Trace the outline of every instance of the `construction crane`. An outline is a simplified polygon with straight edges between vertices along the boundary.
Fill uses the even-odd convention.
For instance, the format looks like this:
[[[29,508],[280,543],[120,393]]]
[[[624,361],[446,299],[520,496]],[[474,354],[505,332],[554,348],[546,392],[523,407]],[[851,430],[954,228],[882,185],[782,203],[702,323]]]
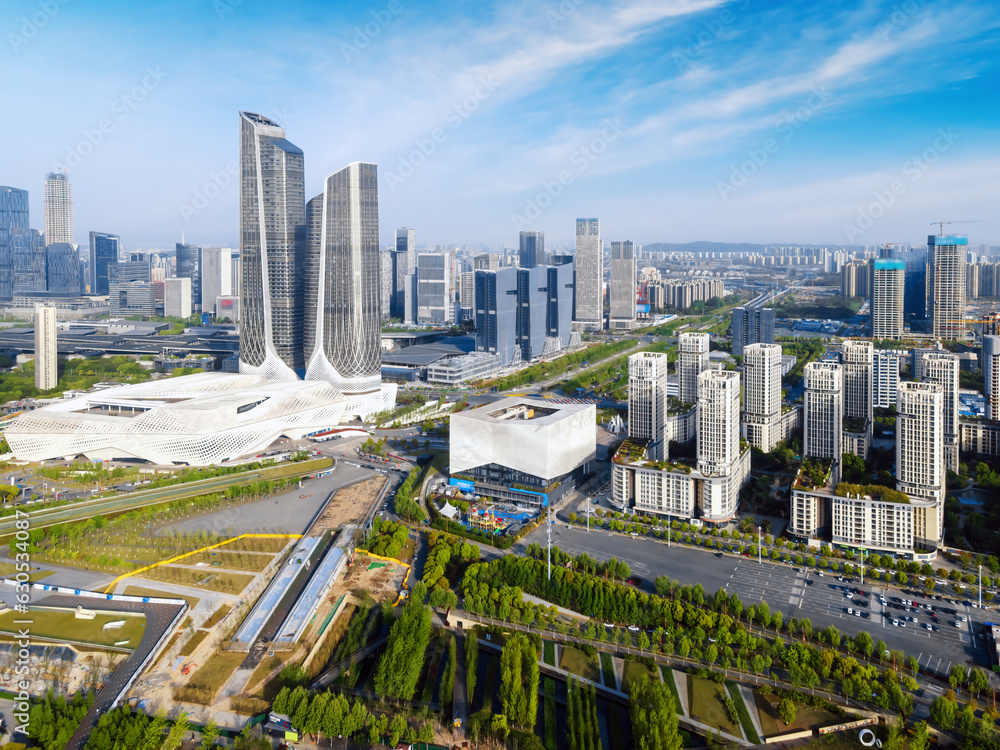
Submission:
[[[945,224],[952,225],[950,224],[971,223],[977,223],[982,220],[962,220],[960,221],[933,221],[929,224],[934,225],[936,224],[939,225],[939,236],[943,236],[943,227]]]

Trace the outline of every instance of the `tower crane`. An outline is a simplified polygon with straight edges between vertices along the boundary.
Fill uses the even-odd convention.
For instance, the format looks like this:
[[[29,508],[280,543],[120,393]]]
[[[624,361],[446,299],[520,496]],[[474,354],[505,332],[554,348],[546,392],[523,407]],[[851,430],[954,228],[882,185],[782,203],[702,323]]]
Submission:
[[[950,224],[973,223],[977,223],[982,220],[961,220],[959,221],[933,221],[929,224],[934,225],[936,224],[939,225],[939,236],[943,236],[943,227],[945,224],[952,225]]]

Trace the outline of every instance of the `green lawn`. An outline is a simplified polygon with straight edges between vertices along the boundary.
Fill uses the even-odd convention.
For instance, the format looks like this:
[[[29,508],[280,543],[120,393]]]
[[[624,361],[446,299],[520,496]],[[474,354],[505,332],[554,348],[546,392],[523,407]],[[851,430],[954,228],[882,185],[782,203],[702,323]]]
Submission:
[[[766,737],[829,724],[840,719],[837,715],[827,710],[796,704],[796,719],[791,724],[786,726],[777,716],[777,705],[781,699],[774,695],[765,696],[755,692],[755,700],[758,710],[762,730]]]
[[[599,671],[595,659],[589,656],[581,650],[564,645],[561,651],[560,668],[580,677],[593,681],[599,680]]]
[[[196,565],[201,562],[216,568],[215,563],[219,563],[218,567],[230,570],[258,572],[263,571],[273,559],[273,554],[263,554],[239,551],[228,551],[223,548],[213,550],[207,550],[188,557],[178,562],[187,565]]]
[[[617,681],[614,667],[613,658],[609,653],[601,652],[600,657],[601,668],[603,676],[603,683],[607,686],[617,690]]]
[[[117,641],[128,640],[127,647],[134,648],[138,645],[144,631],[145,617],[99,614],[93,619],[76,619],[74,611],[46,611],[31,610],[25,615],[13,610],[0,615],[0,631],[17,634],[20,628],[28,628],[34,637],[60,641],[74,641],[105,645],[114,645]],[[116,629],[102,630],[106,623],[119,620],[125,620],[124,626]],[[13,620],[33,620],[33,625],[15,625]]]
[[[210,630],[221,621],[224,617],[228,615],[232,608],[232,605],[224,604],[217,610],[213,614],[201,627],[205,630]]]
[[[242,652],[229,652],[219,651],[212,655],[189,679],[187,687],[175,691],[174,699],[178,701],[197,703],[203,705],[211,705],[215,695],[226,682],[241,663],[247,658],[247,654]]]
[[[624,664],[622,684],[621,690],[624,692],[629,692],[629,687],[633,680],[642,679],[643,676],[648,677],[650,682],[658,682],[659,678],[655,670],[643,664],[634,661],[626,660]]]
[[[188,603],[189,609],[193,609],[201,600],[196,597],[188,596],[132,585],[127,585],[123,593],[125,595],[143,597],[167,598],[182,599]]]
[[[757,733],[756,729],[750,716],[748,708],[737,683],[731,682],[727,682],[726,687],[735,704],[746,738],[753,744],[760,744],[761,740]]]
[[[543,641],[543,660],[545,664],[555,666],[555,644],[550,641]]]
[[[243,591],[253,580],[254,576],[210,568],[200,570],[164,565],[142,572],[139,577],[181,585],[195,587],[202,587],[207,589],[224,593],[237,594]]]
[[[661,664],[660,668],[664,683],[670,690],[674,699],[677,712],[679,715],[683,715],[683,704],[681,703],[675,677],[671,668]]]
[[[189,639],[180,650],[179,655],[185,657],[191,655],[196,649],[205,639],[210,634],[204,630],[198,630]]]
[[[740,729],[731,722],[724,700],[723,687],[713,681],[687,675],[690,717],[699,721],[713,728],[719,729],[737,737],[741,736]]]

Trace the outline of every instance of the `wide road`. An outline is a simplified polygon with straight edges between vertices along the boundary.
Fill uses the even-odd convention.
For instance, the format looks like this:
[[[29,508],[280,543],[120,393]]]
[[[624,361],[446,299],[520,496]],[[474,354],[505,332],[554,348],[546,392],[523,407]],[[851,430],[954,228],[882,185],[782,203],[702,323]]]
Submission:
[[[829,573],[821,577],[807,568],[765,561],[761,565],[753,558],[676,545],[667,546],[666,542],[605,531],[591,531],[557,522],[553,529],[553,545],[574,556],[585,553],[601,561],[614,557],[629,564],[633,574],[642,578],[641,589],[653,594],[655,577],[666,575],[684,585],[701,584],[709,597],[721,588],[738,595],[745,606],[766,600],[772,612],[781,611],[785,619],[808,617],[815,631],[834,624],[843,634],[854,635],[864,629],[877,641],[882,639],[890,650],[900,650],[919,659],[923,667],[945,675],[955,663],[989,666],[982,623],[991,616],[987,611],[926,597],[910,596],[916,603],[954,609],[969,619],[958,628],[953,623],[959,618],[939,611],[933,619],[928,609],[904,612],[890,606],[900,590],[866,584],[862,589],[871,596],[847,598],[843,583]],[[545,546],[545,529],[541,527],[524,538],[514,550],[522,553],[525,544],[535,543]],[[857,598],[869,603],[860,610],[869,612],[869,618],[848,614],[848,609],[858,609]],[[917,623],[907,622],[905,627],[892,626],[892,618],[915,616]],[[883,607],[878,600],[878,593],[886,594],[887,606]],[[861,587],[857,580],[851,587]]]

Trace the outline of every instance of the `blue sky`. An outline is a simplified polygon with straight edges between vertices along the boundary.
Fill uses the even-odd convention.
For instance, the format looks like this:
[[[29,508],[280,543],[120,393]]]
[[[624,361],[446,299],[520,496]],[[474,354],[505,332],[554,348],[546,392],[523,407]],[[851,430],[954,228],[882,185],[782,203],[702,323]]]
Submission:
[[[863,244],[925,241],[933,220],[982,220],[952,229],[969,234],[970,244],[1000,244],[1000,10],[994,2],[896,0],[828,3],[751,0],[581,0],[424,3],[408,0],[344,3],[207,0],[148,3],[85,0],[9,0],[0,7],[0,62],[4,83],[0,183],[30,190],[33,225],[41,228],[43,174],[64,165],[74,185],[77,241],[91,230],[119,232],[126,247],[168,247],[184,233],[188,242],[238,244],[237,117],[242,108],[277,119],[306,156],[307,199],[319,192],[324,176],[357,159],[379,163],[382,244],[390,244],[395,226],[415,227],[418,243],[500,243],[515,246],[518,228],[546,231],[549,246],[571,241],[576,216],[599,216],[605,240]]]

